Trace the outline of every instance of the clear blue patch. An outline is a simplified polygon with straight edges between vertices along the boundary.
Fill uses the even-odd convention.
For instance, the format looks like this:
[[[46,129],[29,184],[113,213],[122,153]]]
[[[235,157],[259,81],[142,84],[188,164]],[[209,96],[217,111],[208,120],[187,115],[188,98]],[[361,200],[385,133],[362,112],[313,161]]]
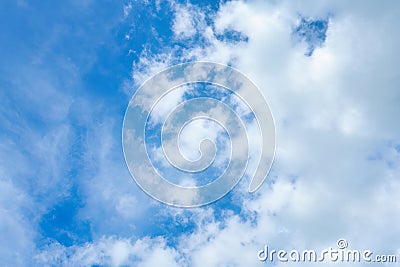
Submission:
[[[302,17],[299,23],[293,30],[292,35],[300,41],[305,41],[308,45],[307,51],[305,53],[306,56],[312,56],[314,50],[318,47],[322,47],[326,39],[326,33],[328,29],[329,18],[323,19],[316,19],[306,18]]]
[[[235,30],[228,30],[230,31],[226,31],[222,34],[217,34],[216,37],[219,41],[227,42],[235,44],[242,43],[242,42],[247,43],[249,38],[247,36],[240,32]]]
[[[218,10],[221,5],[229,1],[227,0],[213,1],[195,0],[189,0],[191,1],[185,0],[178,0],[177,2],[181,3],[182,4],[190,3],[194,5],[198,6],[204,9],[208,9],[214,11]]]
[[[396,146],[395,149],[397,153],[400,153],[400,144]]]
[[[64,199],[53,207],[49,212],[42,217],[39,225],[43,236],[44,241],[49,240],[55,240],[65,246],[70,246],[92,241],[89,222],[84,221],[77,218],[77,213],[82,205],[81,200],[76,191],[76,189],[71,191],[71,195]]]
[[[381,153],[380,152],[376,152],[376,153],[369,155],[367,158],[368,161],[376,161],[383,160],[383,157]]]

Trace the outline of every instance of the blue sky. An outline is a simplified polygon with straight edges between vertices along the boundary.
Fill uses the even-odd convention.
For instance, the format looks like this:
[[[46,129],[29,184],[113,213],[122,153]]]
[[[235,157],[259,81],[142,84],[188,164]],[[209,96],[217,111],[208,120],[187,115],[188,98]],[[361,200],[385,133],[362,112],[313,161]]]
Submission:
[[[338,238],[345,237],[353,248],[366,248],[393,255],[399,252],[400,130],[397,118],[399,114],[399,63],[396,56],[400,41],[398,34],[400,7],[397,2],[379,3],[305,1],[302,5],[284,1],[89,1],[7,1],[0,2],[0,100],[0,266],[262,266],[255,253],[267,243],[279,248],[319,249],[334,246]],[[155,201],[140,190],[131,177],[124,161],[121,140],[122,123],[129,100],[143,81],[170,65],[192,60],[207,60],[234,66],[250,77],[261,89],[268,100],[276,123],[277,146],[275,163],[264,185],[254,194],[247,194],[248,181],[243,181],[229,194],[215,203],[197,209],[182,209],[169,207]]]

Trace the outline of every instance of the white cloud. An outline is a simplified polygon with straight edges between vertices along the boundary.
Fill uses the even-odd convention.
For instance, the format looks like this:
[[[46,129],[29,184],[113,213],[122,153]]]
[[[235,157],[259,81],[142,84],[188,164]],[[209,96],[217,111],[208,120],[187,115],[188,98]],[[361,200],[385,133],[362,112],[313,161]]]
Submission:
[[[337,2],[310,1],[306,4],[298,5],[291,2],[275,3],[234,1],[223,4],[214,19],[216,33],[221,33],[228,29],[235,29],[249,36],[248,43],[232,46],[216,39],[210,27],[204,33],[211,45],[205,48],[198,46],[187,52],[186,56],[226,63],[234,61],[236,67],[251,77],[260,87],[266,96],[276,119],[277,131],[277,153],[274,168],[268,181],[251,200],[239,190],[234,193],[241,196],[245,212],[258,214],[255,225],[240,221],[236,216],[229,216],[224,219],[225,228],[218,230],[211,224],[200,227],[195,234],[188,236],[183,235],[179,248],[190,256],[191,265],[227,266],[246,262],[246,266],[257,265],[256,252],[267,242],[285,248],[322,248],[333,246],[339,237],[346,237],[352,248],[366,248],[394,254],[398,248],[400,211],[397,204],[399,192],[398,182],[399,170],[398,153],[394,152],[393,142],[399,142],[399,125],[395,119],[400,111],[395,99],[399,100],[398,85],[399,63],[395,60],[400,40],[396,34],[400,10],[396,2],[390,5]],[[310,17],[324,18],[333,13],[323,48],[317,48],[311,57],[304,57],[305,45],[295,43],[290,36],[299,14]],[[376,160],[368,160],[369,155],[383,152],[387,157]],[[393,153],[386,154],[387,149]]]
[[[123,13],[125,18],[129,15],[131,11],[133,6],[132,7],[132,3],[127,3],[129,4],[124,5],[123,9]]]
[[[173,31],[176,36],[177,37],[181,38],[185,38],[190,37],[196,34],[197,30],[196,29],[196,23],[192,13],[186,8],[180,5],[176,5],[174,16],[175,16],[174,22],[172,28]]]
[[[33,227],[29,222],[29,221],[23,214],[31,209],[30,205],[31,199],[23,191],[18,189],[10,180],[6,179],[4,181],[4,173],[0,173],[0,194],[0,231],[3,242],[7,242],[7,246],[0,246],[0,259],[3,264],[9,264],[15,266],[21,266],[30,259],[30,257],[34,252],[34,248],[35,248],[33,240],[36,235]]]

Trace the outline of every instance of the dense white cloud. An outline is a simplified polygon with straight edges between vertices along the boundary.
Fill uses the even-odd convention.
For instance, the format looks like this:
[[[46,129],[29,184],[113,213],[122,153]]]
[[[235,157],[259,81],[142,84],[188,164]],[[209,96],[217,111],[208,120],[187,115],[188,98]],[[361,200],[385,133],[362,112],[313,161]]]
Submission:
[[[197,19],[193,16],[193,12],[190,12],[187,7],[180,5],[175,5],[175,11],[174,15],[175,17],[174,22],[172,28],[174,32],[175,35],[179,38],[187,38],[192,36],[196,34],[197,30],[196,29],[196,23],[195,19]],[[200,14],[201,16],[201,13],[196,12],[195,14],[199,15]]]

